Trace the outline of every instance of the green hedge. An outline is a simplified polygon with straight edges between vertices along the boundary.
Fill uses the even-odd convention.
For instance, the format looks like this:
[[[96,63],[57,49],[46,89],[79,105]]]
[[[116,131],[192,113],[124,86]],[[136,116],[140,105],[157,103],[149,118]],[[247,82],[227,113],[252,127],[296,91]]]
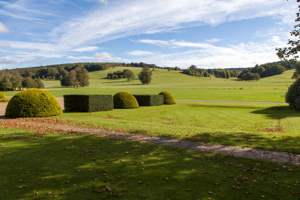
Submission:
[[[6,97],[1,91],[0,94],[0,99],[6,99]]]
[[[156,106],[163,105],[164,103],[164,96],[162,95],[133,95],[136,99],[137,100],[139,105],[142,106]]]
[[[300,111],[300,78],[299,78],[288,88],[288,92],[286,94],[285,99],[286,103],[289,103],[290,108],[294,110]]]
[[[104,111],[113,110],[114,107],[113,103],[113,99],[112,95],[64,95],[64,101],[65,111],[72,112],[91,112]]]

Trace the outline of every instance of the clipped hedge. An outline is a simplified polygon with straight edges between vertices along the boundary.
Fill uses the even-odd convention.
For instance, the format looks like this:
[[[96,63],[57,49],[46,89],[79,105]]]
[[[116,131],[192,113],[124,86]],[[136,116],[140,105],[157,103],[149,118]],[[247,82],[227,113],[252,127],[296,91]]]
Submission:
[[[39,89],[29,89],[18,93],[12,97],[8,104],[6,108],[5,116],[8,117],[46,117],[59,115],[63,113],[63,112],[59,103],[55,97],[50,93],[46,91]]]
[[[164,96],[162,95],[133,95],[136,99],[138,102],[139,106],[156,106],[163,105],[164,103]]]
[[[290,108],[294,110],[300,111],[300,78],[298,78],[289,88],[287,93],[286,94],[285,99],[286,103],[289,103]]]
[[[174,96],[170,93],[166,91],[162,91],[164,92],[159,93],[159,95],[164,95],[164,104],[169,104],[167,105],[176,104],[176,102]]]
[[[1,91],[0,94],[0,99],[6,99],[6,97]]]
[[[127,92],[122,91],[117,93],[113,96],[114,104],[114,108],[119,108],[128,109],[135,108],[139,108],[139,105],[135,97],[131,94]]]
[[[65,111],[72,112],[89,112],[106,111],[113,110],[114,106],[113,103],[113,99],[112,95],[64,95],[64,103]]]

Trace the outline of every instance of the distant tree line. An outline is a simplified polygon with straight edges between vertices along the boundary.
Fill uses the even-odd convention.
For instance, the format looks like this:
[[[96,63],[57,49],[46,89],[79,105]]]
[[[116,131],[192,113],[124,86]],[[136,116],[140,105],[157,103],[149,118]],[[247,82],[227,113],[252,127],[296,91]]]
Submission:
[[[128,81],[132,79],[136,79],[135,78],[133,71],[132,71],[128,69],[124,69],[123,71],[118,70],[118,71],[112,73],[108,73],[107,76],[108,79],[116,79],[127,78]]]
[[[73,87],[77,87],[79,86],[84,87],[89,85],[89,77],[88,70],[84,68],[80,69],[79,67],[78,69],[72,70],[69,73],[67,70],[63,70],[61,73],[62,78],[60,79],[61,85],[62,86]]]
[[[260,65],[255,65],[255,67],[243,69],[242,73],[237,77],[242,79],[240,80],[258,80],[261,78],[277,75],[281,74],[287,70],[294,69],[296,64],[296,61],[290,60],[292,61],[282,61],[270,63],[268,63]],[[259,74],[259,79],[258,77]]]
[[[187,69],[183,70],[182,73],[185,74],[193,76],[202,77],[210,77],[210,75],[207,70],[198,68],[194,65],[192,65]]]
[[[2,78],[0,78],[0,90],[3,91],[10,91],[21,90],[24,88],[44,88],[44,83],[40,80],[42,79],[38,78],[33,79],[30,77],[22,78],[24,77],[18,76],[11,76],[7,75]]]
[[[212,75],[213,75],[218,78],[224,78],[228,79],[232,77],[237,77],[241,72],[239,70],[227,69],[209,69],[206,71]]]

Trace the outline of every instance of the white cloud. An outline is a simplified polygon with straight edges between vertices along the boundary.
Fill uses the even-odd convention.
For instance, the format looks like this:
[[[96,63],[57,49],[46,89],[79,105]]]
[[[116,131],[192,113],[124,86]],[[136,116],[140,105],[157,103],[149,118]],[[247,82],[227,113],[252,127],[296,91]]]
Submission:
[[[15,64],[17,63],[13,60],[5,58],[0,58],[0,64]]]
[[[8,49],[12,48],[10,44],[5,42],[4,42],[1,44],[1,48]]]
[[[126,52],[130,55],[135,56],[145,56],[155,54],[153,53],[148,51],[134,50],[136,51]]]
[[[222,40],[217,38],[211,38],[213,39],[208,39],[204,42],[212,43],[217,42]]]
[[[9,29],[2,23],[0,21],[0,33],[9,33]]]
[[[112,55],[106,52],[98,53],[96,52],[94,55],[94,59],[97,60],[102,61],[103,60],[104,61],[109,60],[113,60],[113,59]]]
[[[50,35],[54,37],[61,44],[65,46],[78,46],[95,44],[119,38],[146,33],[155,33],[176,30],[185,27],[192,27],[206,24],[214,26],[226,22],[269,16],[281,18],[288,12],[293,12],[294,8],[292,2],[285,2],[270,0],[231,0],[230,2],[223,0],[215,0],[207,1],[191,0],[187,1],[177,0],[155,0],[151,1],[131,0],[124,0],[105,7],[100,7],[80,18],[71,20],[54,29]]]
[[[245,67],[251,67],[256,64],[260,64],[275,61],[280,61],[276,55],[275,47],[283,46],[287,43],[278,36],[274,36],[269,39],[263,42],[256,43],[252,42],[246,43],[239,43],[238,45],[218,46],[213,45],[206,43],[194,43],[183,41],[170,40],[166,41],[145,40],[147,43],[157,45],[157,43],[162,44],[166,44],[162,47],[168,48],[191,47],[195,47],[191,50],[178,53],[168,53],[150,56],[143,58],[143,62],[150,63],[154,63],[160,66],[177,66],[182,68],[186,68],[193,64],[201,68],[222,68]],[[140,59],[136,59],[132,61],[137,61]]]
[[[106,4],[108,3],[107,0],[97,0],[101,3]]]
[[[94,46],[90,46],[86,47],[83,47],[75,49],[72,51],[81,52],[86,52],[95,51],[99,49],[98,47]]]

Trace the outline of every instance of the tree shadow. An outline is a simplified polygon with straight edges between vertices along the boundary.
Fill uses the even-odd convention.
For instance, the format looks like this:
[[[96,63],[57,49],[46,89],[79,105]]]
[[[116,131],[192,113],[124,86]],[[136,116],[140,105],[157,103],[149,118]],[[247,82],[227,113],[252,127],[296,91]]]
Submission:
[[[271,169],[278,165],[261,161],[255,161],[223,155],[211,154],[189,151],[178,148],[162,146],[153,144],[83,135],[74,136],[33,134],[26,131],[17,131],[0,138],[0,142],[6,150],[0,152],[1,160],[1,182],[4,190],[0,195],[5,199],[49,199],[56,196],[62,199],[102,199],[104,195],[113,198],[115,194],[122,194],[122,198],[135,199],[144,199],[143,194],[148,199],[160,199],[164,197],[174,199],[195,199],[195,195],[205,198],[219,198],[226,190],[229,195],[238,195],[236,190],[227,190],[232,184],[228,183],[228,188],[223,181],[224,177],[230,182],[236,183],[235,174],[246,172],[236,166],[246,164],[251,170],[259,164],[260,168]],[[108,186],[113,191],[92,192],[103,187],[103,185]],[[295,172],[284,172],[290,175],[286,178],[282,176],[284,181],[291,180]],[[270,182],[261,182],[257,188],[265,189]],[[245,199],[249,196],[243,192],[239,194],[239,198]],[[249,179],[252,179],[252,175],[248,174]],[[13,145],[17,140],[19,145]],[[208,191],[214,191],[211,195]],[[258,195],[254,193],[251,197]],[[253,191],[248,186],[248,190]],[[283,173],[279,170],[278,174]],[[266,191],[265,195],[270,194]]]
[[[267,118],[274,119],[283,119],[289,117],[300,117],[300,112],[290,109],[288,105],[284,105],[286,106],[274,106],[258,110],[252,111],[251,113],[263,115],[266,115]]]

